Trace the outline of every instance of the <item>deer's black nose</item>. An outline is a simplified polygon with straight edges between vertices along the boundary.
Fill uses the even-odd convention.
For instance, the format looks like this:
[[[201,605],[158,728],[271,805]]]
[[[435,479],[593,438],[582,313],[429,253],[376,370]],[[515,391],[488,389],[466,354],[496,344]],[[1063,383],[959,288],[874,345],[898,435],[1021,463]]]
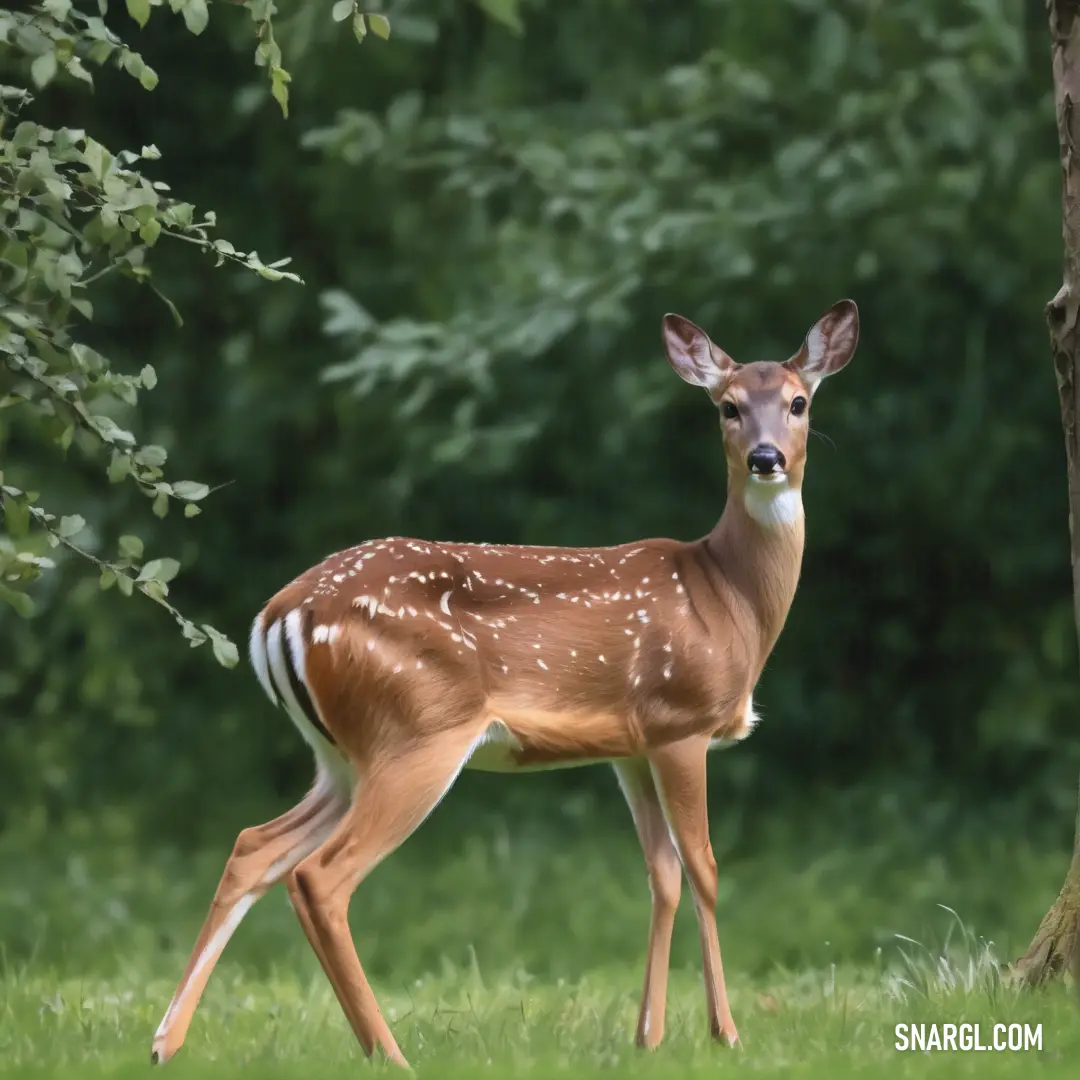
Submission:
[[[751,473],[768,474],[776,470],[783,470],[785,463],[785,458],[778,448],[772,445],[763,443],[753,448],[748,455],[747,464]]]

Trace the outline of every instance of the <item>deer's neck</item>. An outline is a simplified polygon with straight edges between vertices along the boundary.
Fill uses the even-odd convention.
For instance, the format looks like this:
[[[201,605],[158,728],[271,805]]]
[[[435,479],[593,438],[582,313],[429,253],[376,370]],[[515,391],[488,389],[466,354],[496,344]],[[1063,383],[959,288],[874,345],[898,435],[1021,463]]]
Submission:
[[[759,659],[762,665],[781,632],[795,594],[801,568],[805,534],[801,486],[755,484],[752,480],[742,484],[729,482],[728,498],[723,515],[703,543],[713,582],[731,597],[733,617],[751,621],[760,643]]]

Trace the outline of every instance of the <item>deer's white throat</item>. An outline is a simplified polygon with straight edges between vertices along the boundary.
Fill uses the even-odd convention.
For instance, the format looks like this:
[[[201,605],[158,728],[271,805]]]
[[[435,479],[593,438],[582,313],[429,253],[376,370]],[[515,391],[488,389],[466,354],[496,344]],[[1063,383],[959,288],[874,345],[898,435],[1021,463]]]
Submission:
[[[781,479],[760,479],[752,475],[748,479],[744,493],[744,505],[750,516],[761,525],[770,528],[793,525],[803,517],[803,505],[800,489],[791,487],[786,476]]]

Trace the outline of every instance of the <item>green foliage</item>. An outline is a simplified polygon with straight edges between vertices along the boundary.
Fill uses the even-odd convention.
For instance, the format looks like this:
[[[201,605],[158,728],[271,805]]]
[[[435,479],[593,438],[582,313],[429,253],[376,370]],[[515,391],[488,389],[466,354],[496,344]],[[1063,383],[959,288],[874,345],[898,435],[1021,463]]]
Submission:
[[[51,128],[21,117],[34,101],[26,90],[0,85],[0,182],[3,199],[0,221],[0,350],[6,362],[0,380],[0,407],[20,409],[66,456],[75,442],[82,453],[108,452],[107,477],[112,484],[130,480],[152,503],[153,514],[164,518],[172,498],[185,503],[185,512],[211,492],[206,483],[165,480],[166,449],[142,442],[121,424],[135,410],[140,390],[153,390],[158,376],[149,363],[135,376],[118,373],[103,354],[79,339],[94,316],[93,287],[109,274],[126,278],[159,294],[179,324],[179,312],[154,284],[148,256],[161,237],[184,241],[213,256],[218,267],[228,258],[272,281],[301,279],[282,269],[288,258],[266,266],[254,251],[245,255],[224,238],[211,238],[214,213],[199,215],[192,204],[170,197],[168,184],[148,178],[141,168],[162,156],[154,145],[114,154],[82,128]],[[138,590],[168,609],[193,647],[211,639],[216,658],[229,665],[236,663],[236,650],[221,633],[205,623],[201,629],[165,600],[180,563],[167,557],[140,564],[143,543],[129,536],[117,559],[101,554],[102,538],[91,536],[86,547],[73,540],[88,527],[82,515],[57,516],[38,505],[39,494],[2,481],[5,535],[0,536],[0,594],[20,615],[32,615],[35,604],[23,589],[56,563],[40,554],[43,543],[82,555],[100,567],[102,589],[116,585],[125,596]],[[85,15],[68,0],[50,0],[31,13],[0,11],[0,37],[14,53],[30,59],[30,76],[43,89],[61,72],[92,87],[94,83],[86,64],[115,63],[150,91],[157,85],[158,75],[108,29],[100,17]],[[190,31],[200,33],[208,20],[205,0],[177,4]],[[128,11],[141,27],[149,19],[150,0],[128,0]]]

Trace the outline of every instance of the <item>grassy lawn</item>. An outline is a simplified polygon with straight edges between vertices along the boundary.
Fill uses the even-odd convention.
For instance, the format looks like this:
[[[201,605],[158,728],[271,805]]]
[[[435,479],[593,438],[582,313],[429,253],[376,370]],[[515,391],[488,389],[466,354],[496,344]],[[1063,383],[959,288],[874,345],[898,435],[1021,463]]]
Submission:
[[[1030,996],[1003,985],[996,962],[1020,951],[1060,882],[1067,850],[1054,829],[1042,835],[1009,812],[984,809],[968,822],[913,812],[907,801],[865,797],[862,803],[817,804],[814,822],[776,813],[777,824],[727,832],[717,816],[716,847],[722,875],[719,925],[742,1049],[714,1048],[706,1036],[694,920],[685,901],[676,928],[666,1041],[653,1055],[637,1052],[632,1043],[648,914],[648,892],[633,834],[586,802],[514,821],[495,813],[438,817],[360,887],[351,914],[358,949],[402,1048],[420,1074],[434,1077],[584,1075],[683,1077],[737,1070],[760,1076],[1075,1076],[1080,1053],[1080,1013],[1065,987]],[[15,1076],[148,1076],[149,1045],[196,933],[231,837],[198,854],[139,848],[116,821],[78,837],[0,837],[0,858],[8,870],[0,887],[0,1074]],[[279,889],[251,912],[215,972],[184,1047],[166,1069],[166,1076],[345,1077],[369,1070]],[[902,1052],[894,1048],[894,1025],[901,1023],[979,1023],[986,1043],[996,1022],[1042,1024],[1042,1052]]]
[[[865,1076],[1075,1076],[1080,1043],[1075,1006],[1060,992],[1031,1001],[993,987],[989,972],[963,966],[955,990],[935,985],[898,1000],[890,979],[851,967],[777,975],[756,985],[743,978],[734,979],[733,1002],[745,1046],[735,1052],[712,1046],[705,1036],[700,988],[695,972],[683,969],[673,979],[667,1040],[659,1051],[645,1055],[629,1045],[636,1012],[634,970],[602,970],[565,986],[506,973],[488,978],[476,970],[450,971],[403,986],[386,981],[378,990],[402,1048],[422,1076],[542,1075],[556,1068],[571,1075],[706,1076],[718,1069],[747,1071],[755,1075]],[[289,1077],[346,1077],[368,1069],[323,980],[284,971],[260,978],[223,963],[181,1053],[164,1068],[175,1078],[250,1074]],[[126,977],[53,979],[45,975],[7,978],[0,993],[2,1072],[7,1075],[149,1075],[148,1042],[172,984],[133,973]],[[980,1022],[987,1043],[993,1022],[1041,1023],[1043,1052],[897,1053],[892,1026],[900,1021]],[[974,971],[978,987],[970,990],[964,980]]]

